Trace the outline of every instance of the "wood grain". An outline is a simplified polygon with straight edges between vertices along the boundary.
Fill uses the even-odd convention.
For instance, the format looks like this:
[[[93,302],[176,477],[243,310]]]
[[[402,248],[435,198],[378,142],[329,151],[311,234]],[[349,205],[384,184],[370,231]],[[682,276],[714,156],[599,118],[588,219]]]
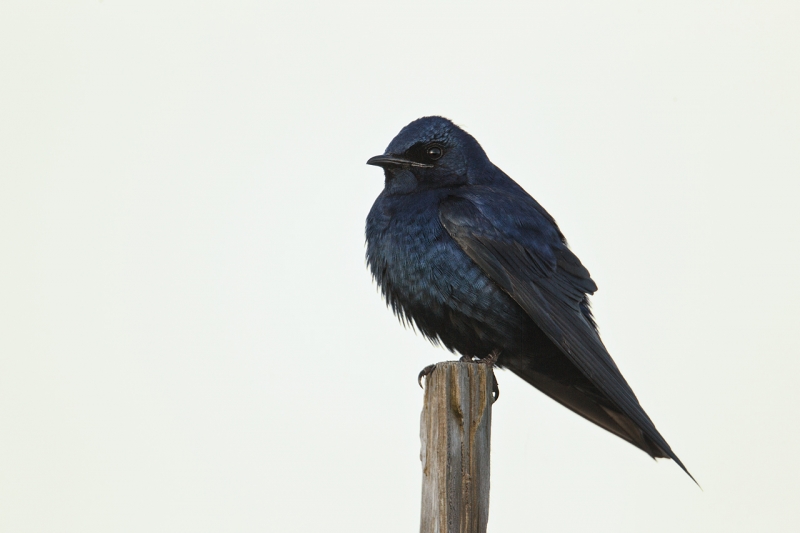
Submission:
[[[421,518],[420,533],[486,533],[489,503],[491,417],[493,376],[491,368],[484,364],[456,362],[438,363],[433,372],[426,378],[423,410],[421,417],[421,458],[423,473]]]

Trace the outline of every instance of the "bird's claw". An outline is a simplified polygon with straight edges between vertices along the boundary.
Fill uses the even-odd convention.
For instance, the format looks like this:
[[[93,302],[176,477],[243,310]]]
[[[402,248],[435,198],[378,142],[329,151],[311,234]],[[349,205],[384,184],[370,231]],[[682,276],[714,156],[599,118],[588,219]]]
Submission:
[[[422,369],[419,374],[418,377],[418,383],[421,389],[422,387],[423,389],[422,382],[422,377],[426,377],[432,373],[435,369],[436,368],[436,364],[431,364]]]
[[[499,388],[496,377],[494,373],[494,369],[492,368],[491,367],[492,379],[492,392],[493,398],[492,403],[495,403],[499,398],[500,393]]]
[[[461,362],[473,362],[481,364],[485,364],[489,366],[492,376],[492,392],[493,398],[492,403],[495,403],[499,399],[500,391],[494,371],[494,366],[500,353],[499,350],[495,350],[486,357],[473,361],[473,357],[463,356],[458,360]],[[431,364],[422,369],[418,376],[418,383],[421,389],[423,388],[422,381],[423,378],[431,374],[436,369],[436,364]]]
[[[476,361],[479,363],[488,365],[491,371],[492,375],[492,387],[493,401],[492,403],[496,402],[499,398],[500,393],[499,388],[494,371],[494,367],[498,359],[500,354],[500,350],[494,350],[487,356]]]
[[[489,365],[490,367],[494,367],[498,359],[500,354],[500,350],[494,350],[487,356],[478,360],[477,362],[480,363]]]

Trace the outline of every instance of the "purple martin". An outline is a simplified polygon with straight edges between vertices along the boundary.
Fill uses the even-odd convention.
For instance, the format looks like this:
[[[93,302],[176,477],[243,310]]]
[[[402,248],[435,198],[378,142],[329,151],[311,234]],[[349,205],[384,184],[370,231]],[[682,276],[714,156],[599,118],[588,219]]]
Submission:
[[[490,161],[476,139],[447,119],[437,116],[420,118],[403,128],[381,155],[370,158],[367,163],[384,169],[385,185],[369,213],[366,224],[367,263],[387,303],[402,322],[416,327],[426,338],[462,355],[462,360],[483,359],[511,371],[564,406],[656,458],[670,458],[689,473],[651,421],[601,341],[587,297],[598,289],[586,268],[568,246],[553,217],[519,185]]]

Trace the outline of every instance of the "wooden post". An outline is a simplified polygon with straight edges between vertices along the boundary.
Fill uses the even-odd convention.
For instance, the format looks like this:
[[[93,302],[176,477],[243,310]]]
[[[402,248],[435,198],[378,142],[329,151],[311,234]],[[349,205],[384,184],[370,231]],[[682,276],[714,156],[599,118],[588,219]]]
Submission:
[[[421,458],[423,473],[421,518],[420,533],[485,533],[487,528],[489,500],[490,444],[493,374],[489,365],[469,362],[445,362],[437,364],[433,372],[426,377],[423,411],[421,417]]]

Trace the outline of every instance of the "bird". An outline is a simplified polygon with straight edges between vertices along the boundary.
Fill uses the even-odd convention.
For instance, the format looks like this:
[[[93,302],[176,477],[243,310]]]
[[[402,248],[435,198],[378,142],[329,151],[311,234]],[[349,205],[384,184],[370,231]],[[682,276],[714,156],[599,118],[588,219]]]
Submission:
[[[601,340],[588,297],[598,289],[589,272],[569,247],[554,218],[515,181],[492,163],[476,139],[449,119],[438,116],[428,116],[412,121],[395,136],[382,155],[371,157],[366,163],[384,169],[384,188],[370,209],[366,222],[366,261],[387,305],[404,325],[412,326],[430,341],[462,356],[461,361],[479,360],[508,370],[568,409],[656,458],[669,458],[694,479],[647,415]]]

